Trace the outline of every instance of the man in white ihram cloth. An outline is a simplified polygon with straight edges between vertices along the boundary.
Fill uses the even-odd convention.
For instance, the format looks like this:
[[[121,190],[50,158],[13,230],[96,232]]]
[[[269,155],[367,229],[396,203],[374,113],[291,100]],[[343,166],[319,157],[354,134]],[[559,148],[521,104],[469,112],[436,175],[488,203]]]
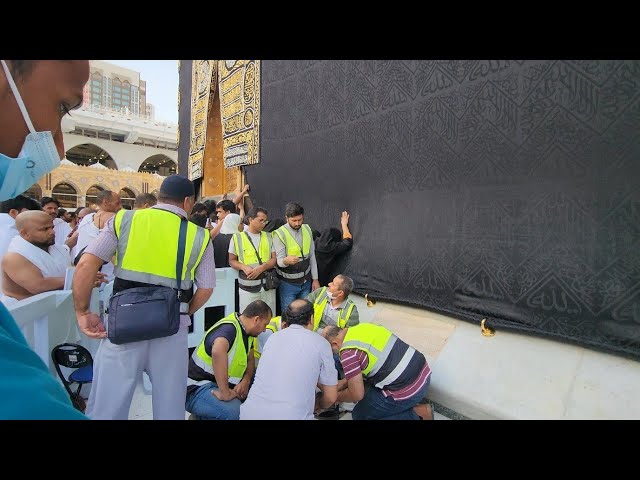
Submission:
[[[26,211],[16,216],[16,228],[19,233],[11,240],[6,254],[2,260],[2,286],[3,294],[0,300],[8,307],[22,300],[43,292],[62,289],[64,285],[65,275],[67,267],[71,266],[68,247],[55,243],[55,236],[52,218],[47,213],[40,211]],[[29,329],[22,328],[23,333],[32,346],[33,332]]]

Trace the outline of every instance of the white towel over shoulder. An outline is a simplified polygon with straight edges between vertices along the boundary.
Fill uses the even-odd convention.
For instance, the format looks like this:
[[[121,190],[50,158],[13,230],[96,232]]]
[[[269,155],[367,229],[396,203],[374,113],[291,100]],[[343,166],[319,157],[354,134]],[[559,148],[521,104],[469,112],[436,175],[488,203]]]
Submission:
[[[31,244],[18,235],[13,238],[9,245],[8,252],[14,252],[20,254],[36,266],[41,272],[43,277],[47,278],[56,277],[64,277],[67,269],[71,264],[68,247],[64,245],[53,245],[49,247],[47,252]]]

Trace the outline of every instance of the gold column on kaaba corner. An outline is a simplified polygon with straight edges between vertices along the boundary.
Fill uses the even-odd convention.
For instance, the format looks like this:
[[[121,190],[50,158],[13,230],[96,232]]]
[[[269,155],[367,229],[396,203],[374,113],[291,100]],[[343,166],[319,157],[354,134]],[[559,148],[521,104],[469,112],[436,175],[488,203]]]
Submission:
[[[239,166],[258,163],[260,106],[260,62],[256,60],[194,60],[192,79],[191,130],[189,160],[189,177],[193,180],[202,178],[201,197],[219,196],[225,193],[230,193],[243,185]]]

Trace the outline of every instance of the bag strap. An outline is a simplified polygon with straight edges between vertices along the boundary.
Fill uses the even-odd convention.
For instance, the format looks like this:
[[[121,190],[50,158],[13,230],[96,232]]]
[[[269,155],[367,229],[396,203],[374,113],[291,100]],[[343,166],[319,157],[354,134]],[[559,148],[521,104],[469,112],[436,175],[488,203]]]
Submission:
[[[184,262],[184,255],[185,251],[186,237],[188,222],[185,218],[181,218],[180,230],[179,235],[178,244],[178,248],[176,264],[176,273],[177,289],[178,289],[177,296],[179,300],[182,294],[181,289],[181,282],[182,270]]]
[[[244,233],[248,239],[254,250],[256,254],[256,256],[260,265],[262,265],[263,262],[261,261],[260,256],[256,248],[247,232],[245,231]]]

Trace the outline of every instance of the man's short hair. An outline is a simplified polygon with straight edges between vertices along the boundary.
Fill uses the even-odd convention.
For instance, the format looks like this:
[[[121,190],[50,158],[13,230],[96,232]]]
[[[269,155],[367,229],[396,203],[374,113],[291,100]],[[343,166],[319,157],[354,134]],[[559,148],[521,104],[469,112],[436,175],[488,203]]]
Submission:
[[[291,202],[286,204],[285,209],[285,216],[288,217],[293,217],[297,216],[305,214],[304,213],[304,208],[300,205],[299,204],[294,202]]]
[[[312,318],[314,311],[313,303],[305,299],[294,299],[288,306],[283,317],[289,325],[298,325],[305,326],[309,324]]]
[[[58,211],[58,218],[62,218],[67,212],[67,210],[63,208],[59,208]]]
[[[261,318],[266,318],[273,315],[271,307],[262,300],[255,300],[247,305],[245,309],[241,314],[247,317],[253,317],[258,316]]]
[[[247,220],[248,219],[252,219],[256,218],[258,213],[264,213],[266,217],[268,214],[267,210],[261,207],[252,207],[246,215]]]
[[[59,201],[51,197],[43,197],[41,200],[41,207],[43,207],[48,204],[51,203],[55,203],[58,208],[60,207],[60,205]]]
[[[354,283],[352,279],[345,275],[341,274],[337,276],[341,281],[340,287],[339,288],[344,294],[345,298],[346,298],[352,293],[354,285]]]
[[[212,199],[208,199],[203,202],[203,204],[205,207],[207,211],[207,216],[209,216],[216,211],[216,201]]]
[[[102,190],[97,194],[96,199],[96,204],[101,205],[105,202],[103,201],[108,201],[114,193],[115,192],[113,192],[109,190]]]
[[[9,213],[13,208],[19,212],[24,209],[31,210],[41,210],[41,205],[35,200],[31,198],[27,197],[23,195],[19,195],[15,197],[15,198],[1,202],[0,203],[0,213]]]
[[[195,203],[192,209],[192,214],[201,214],[201,212],[206,212],[207,210],[207,208],[204,203],[198,202],[199,203]]]
[[[189,221],[203,228],[206,228],[207,218],[205,215],[198,214],[194,214],[189,217]]]
[[[143,193],[135,197],[134,203],[134,207],[141,207],[145,205],[146,204],[150,204],[148,205],[152,206],[157,204],[157,199],[153,194],[149,193]]]
[[[336,326],[328,326],[323,332],[323,336],[330,342],[337,338],[340,333],[342,329],[340,327]]]
[[[237,212],[236,211],[236,207],[232,200],[225,199],[217,203],[216,208],[220,208],[225,211],[233,213]]]

